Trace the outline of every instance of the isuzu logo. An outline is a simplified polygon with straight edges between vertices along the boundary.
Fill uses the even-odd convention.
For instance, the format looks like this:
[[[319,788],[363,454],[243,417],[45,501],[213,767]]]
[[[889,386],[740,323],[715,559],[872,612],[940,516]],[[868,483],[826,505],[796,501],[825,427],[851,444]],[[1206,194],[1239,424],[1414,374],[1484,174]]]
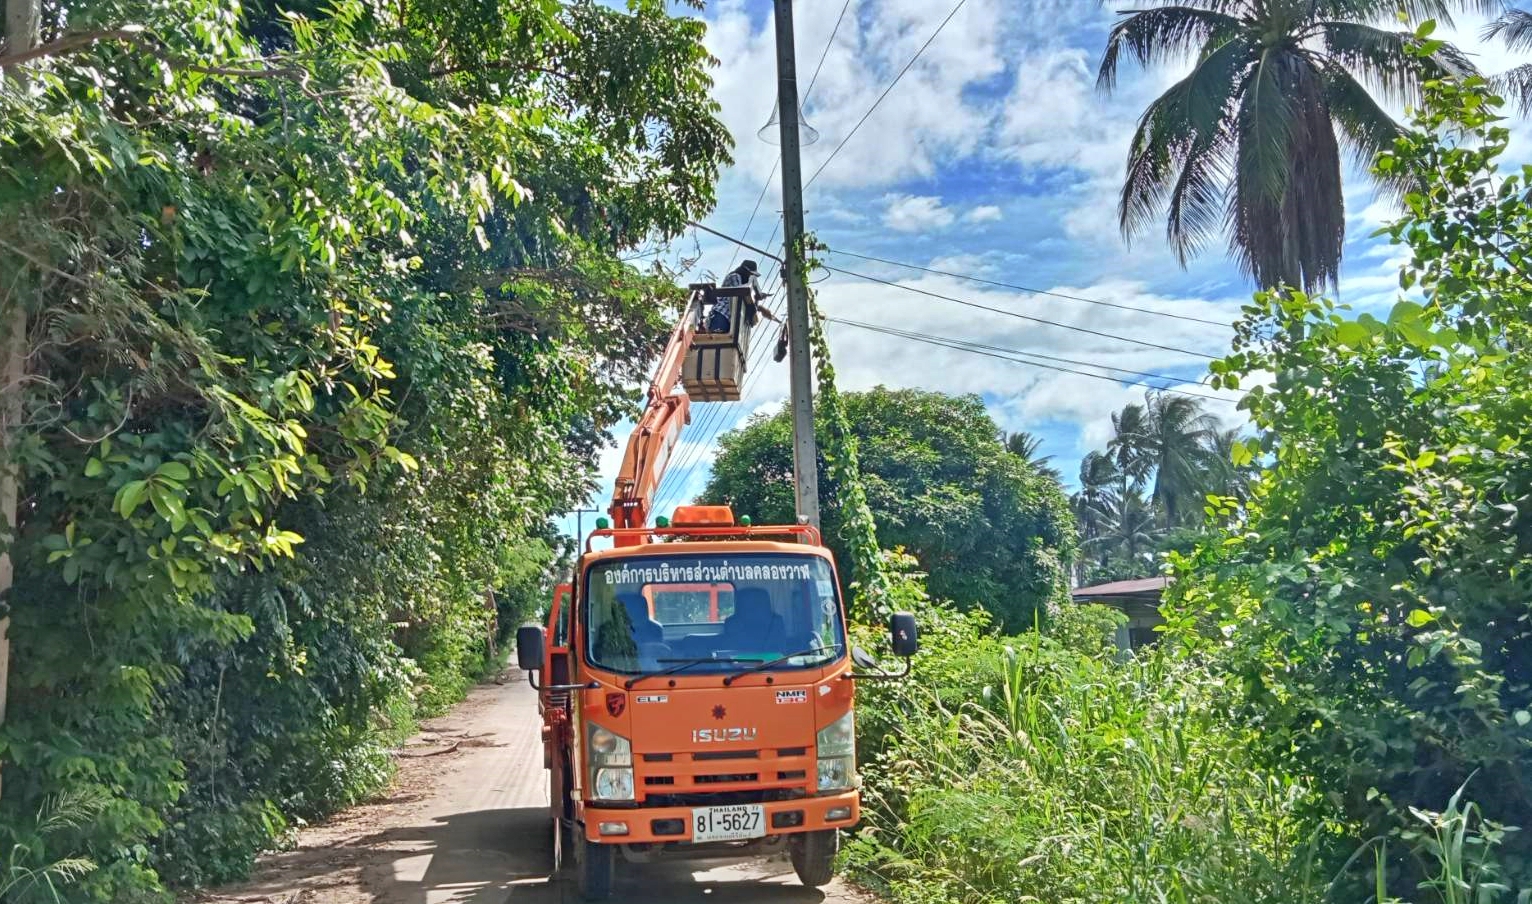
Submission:
[[[693,730],[692,735],[693,743],[712,743],[745,742],[756,740],[758,733],[756,728],[737,727],[735,728],[703,728]]]

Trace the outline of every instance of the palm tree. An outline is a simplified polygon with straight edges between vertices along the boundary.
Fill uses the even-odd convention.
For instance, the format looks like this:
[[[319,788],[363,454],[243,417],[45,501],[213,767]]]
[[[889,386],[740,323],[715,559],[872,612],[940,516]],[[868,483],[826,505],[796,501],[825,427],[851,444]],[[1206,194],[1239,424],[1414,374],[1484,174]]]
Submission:
[[[1369,160],[1391,145],[1401,129],[1367,90],[1375,90],[1385,101],[1411,101],[1425,79],[1444,73],[1467,74],[1473,67],[1449,44],[1424,61],[1405,52],[1412,33],[1382,27],[1402,10],[1411,21],[1433,17],[1450,24],[1450,9],[1468,7],[1494,12],[1498,0],[1144,0],[1144,8],[1125,11],[1110,33],[1099,71],[1098,86],[1108,92],[1115,87],[1119,62],[1124,53],[1147,67],[1186,55],[1196,59],[1192,71],[1153,101],[1143,114],[1131,144],[1119,208],[1120,229],[1131,239],[1165,211],[1167,238],[1183,264],[1223,230],[1228,230],[1230,253],[1261,288],[1285,285],[1312,290],[1336,282],[1345,239],[1340,150],[1343,143],[1360,159]]]
[[[1149,574],[1164,529],[1157,526],[1153,509],[1140,494],[1130,489],[1116,500],[1108,515],[1110,520],[1102,534],[1085,542],[1084,546],[1100,555],[1103,568],[1114,558],[1131,565],[1137,570]]]
[[[1036,473],[1057,482],[1062,482],[1062,473],[1049,463],[1053,456],[1039,456],[1042,442],[1040,437],[1027,431],[1019,431],[1008,435],[1003,439],[1007,450],[1029,464]]]
[[[1235,444],[1243,439],[1239,428],[1215,430],[1209,439],[1203,489],[1208,493],[1234,497],[1241,500],[1248,499],[1250,486],[1258,470],[1253,464],[1235,465],[1233,452]]]
[[[1507,8],[1501,16],[1486,27],[1483,36],[1487,39],[1499,39],[1510,49],[1520,51],[1532,50],[1532,13],[1518,8]],[[1493,78],[1497,91],[1507,95],[1515,102],[1523,114],[1532,113],[1532,64],[1523,64]]]
[[[1112,516],[1118,505],[1122,492],[1122,475],[1111,458],[1101,452],[1089,452],[1082,461],[1079,478],[1080,488],[1070,500],[1083,541],[1090,541],[1106,533],[1110,526]]]
[[[1150,499],[1160,513],[1164,527],[1175,527],[1187,523],[1191,514],[1199,510],[1206,491],[1210,448],[1219,431],[1218,419],[1207,413],[1200,399],[1166,393],[1150,393],[1144,405],[1129,405],[1118,415],[1113,415],[1114,433],[1111,446],[1123,471],[1133,477],[1137,488],[1146,485],[1152,474],[1153,486]]]

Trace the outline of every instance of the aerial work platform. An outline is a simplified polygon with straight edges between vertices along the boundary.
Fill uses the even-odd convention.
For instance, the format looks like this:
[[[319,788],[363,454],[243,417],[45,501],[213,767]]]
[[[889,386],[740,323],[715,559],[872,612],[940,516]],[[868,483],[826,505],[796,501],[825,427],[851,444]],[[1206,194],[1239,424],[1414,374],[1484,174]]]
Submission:
[[[709,283],[689,285],[692,293],[686,316],[697,326],[686,355],[682,372],[682,382],[686,392],[694,401],[727,402],[740,400],[747,365],[750,337],[753,328],[748,313],[752,290],[749,286],[722,288]],[[729,307],[728,330],[719,332],[708,330],[712,310],[721,299],[727,299]]]

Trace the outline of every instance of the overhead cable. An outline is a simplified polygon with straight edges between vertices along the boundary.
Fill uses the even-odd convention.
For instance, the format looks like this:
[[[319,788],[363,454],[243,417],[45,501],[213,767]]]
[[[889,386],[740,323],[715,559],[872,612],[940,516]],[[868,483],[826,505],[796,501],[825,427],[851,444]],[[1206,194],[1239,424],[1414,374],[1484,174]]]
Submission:
[[[1227,322],[1107,301],[1048,290],[1039,289],[958,273],[832,248],[827,248],[829,254],[850,257],[957,279],[1049,297],[1114,308],[1128,311],[1228,328],[1232,325]]]
[[[1218,356],[1193,350],[1115,334],[1051,320],[950,296],[841,268],[823,265],[825,269],[901,290],[973,308],[1059,328],[1092,335],[1116,341],[1212,360]]]

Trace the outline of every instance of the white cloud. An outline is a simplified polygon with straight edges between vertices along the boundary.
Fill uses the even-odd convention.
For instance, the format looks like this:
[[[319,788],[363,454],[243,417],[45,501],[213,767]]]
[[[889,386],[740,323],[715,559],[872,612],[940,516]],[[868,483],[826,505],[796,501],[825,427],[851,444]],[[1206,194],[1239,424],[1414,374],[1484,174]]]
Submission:
[[[955,215],[949,208],[945,207],[939,197],[890,194],[883,198],[885,208],[882,221],[885,226],[901,232],[918,232],[946,227],[954,221]]]
[[[964,219],[971,223],[983,223],[1000,221],[1004,216],[1000,207],[995,205],[982,205],[973,208],[965,214]]]

